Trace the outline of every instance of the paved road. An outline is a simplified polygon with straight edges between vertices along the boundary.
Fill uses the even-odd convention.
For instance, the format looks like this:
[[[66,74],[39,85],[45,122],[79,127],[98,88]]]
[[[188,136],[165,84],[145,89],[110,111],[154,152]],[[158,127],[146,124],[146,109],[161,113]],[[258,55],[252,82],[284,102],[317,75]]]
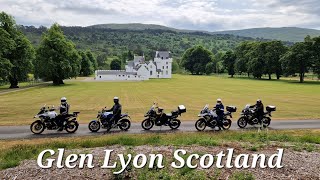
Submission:
[[[30,126],[0,126],[0,139],[24,139],[39,138],[62,137],[71,137],[84,136],[101,135],[106,132],[103,128],[97,133],[93,133],[88,130],[87,124],[81,124],[77,132],[73,134],[69,134],[64,131],[62,132],[52,131],[46,130],[40,135],[34,135],[30,130]],[[195,122],[191,121],[183,121],[179,129],[177,130],[172,130],[168,127],[161,127],[155,126],[149,131],[142,130],[140,123],[132,123],[131,127],[128,131],[124,132],[117,129],[112,129],[108,134],[126,133],[129,134],[152,133],[157,133],[190,132],[195,132],[197,131],[194,126]],[[278,120],[276,121],[272,121],[269,129],[320,129],[320,120],[286,120],[282,121]],[[231,130],[241,130],[237,126],[235,120],[232,125]],[[246,130],[247,129],[255,129],[251,126],[247,126]],[[206,128],[209,130],[211,128]]]

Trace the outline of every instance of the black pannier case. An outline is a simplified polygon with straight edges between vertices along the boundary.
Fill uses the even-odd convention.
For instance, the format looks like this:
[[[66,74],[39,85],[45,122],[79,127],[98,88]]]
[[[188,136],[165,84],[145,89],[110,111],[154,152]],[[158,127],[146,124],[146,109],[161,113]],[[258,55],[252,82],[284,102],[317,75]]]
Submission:
[[[266,110],[269,112],[276,111],[276,106],[270,106],[270,105],[266,107]]]
[[[178,109],[180,113],[185,113],[186,111],[186,107],[184,105],[180,105],[179,104]]]
[[[236,112],[237,110],[236,106],[227,106],[226,109],[228,112]]]

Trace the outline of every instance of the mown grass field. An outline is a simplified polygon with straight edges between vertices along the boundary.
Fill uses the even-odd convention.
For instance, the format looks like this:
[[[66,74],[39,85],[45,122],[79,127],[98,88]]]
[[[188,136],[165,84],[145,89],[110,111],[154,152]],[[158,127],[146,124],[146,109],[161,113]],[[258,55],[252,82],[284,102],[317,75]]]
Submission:
[[[234,115],[234,121],[238,117],[242,108],[248,103],[254,104],[257,98],[261,98],[266,106],[270,104],[277,106],[277,112],[273,113],[274,119],[320,119],[320,83],[315,81],[302,84],[295,81],[283,80],[278,81],[274,80],[257,80],[242,78],[234,78],[207,76],[174,75],[172,79],[157,79],[140,82],[98,82],[76,81],[66,81],[66,84],[62,86],[52,86],[31,88],[31,89],[5,94],[0,94],[0,125],[15,125],[30,124],[33,120],[33,116],[38,112],[40,107],[45,104],[58,106],[62,96],[68,97],[68,101],[71,105],[71,111],[80,111],[80,123],[87,123],[96,117],[97,111],[106,106],[111,107],[113,103],[113,97],[118,95],[123,106],[123,112],[128,112],[131,116],[133,121],[141,122],[145,113],[155,100],[160,106],[164,107],[167,113],[174,109],[180,104],[184,104],[187,108],[187,113],[183,114],[181,120],[196,120],[198,114],[202,107],[206,104],[214,105],[217,98],[222,98],[225,105],[234,105],[238,107],[238,111]]]

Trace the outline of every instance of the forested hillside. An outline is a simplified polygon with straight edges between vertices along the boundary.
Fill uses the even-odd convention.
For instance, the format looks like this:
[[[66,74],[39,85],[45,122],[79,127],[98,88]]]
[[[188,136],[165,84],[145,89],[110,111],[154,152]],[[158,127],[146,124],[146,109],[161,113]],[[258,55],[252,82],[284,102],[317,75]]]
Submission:
[[[214,53],[214,54],[220,51],[226,51],[235,48],[240,42],[248,40],[253,40],[252,38],[229,35],[212,35],[200,32],[179,32],[170,30],[156,29],[135,30],[123,29],[114,29],[102,28],[98,25],[93,27],[62,27],[62,29],[67,38],[73,41],[76,45],[78,49],[84,50],[88,49],[93,51],[98,56],[111,57],[120,55],[124,52],[130,50],[137,54],[139,54],[143,52],[148,59],[152,57],[155,50],[169,50],[173,53],[175,57],[181,57],[185,50],[196,45],[200,44]],[[38,27],[40,28],[21,26],[20,28],[26,35],[34,45],[38,46],[42,33],[47,29],[44,27]]]
[[[238,36],[250,37],[255,38],[261,38],[273,40],[277,40],[293,42],[302,42],[307,35],[314,37],[320,36],[320,30],[302,28],[290,27],[284,27],[282,28],[257,28],[240,30],[228,31],[215,32],[212,34],[230,34]]]

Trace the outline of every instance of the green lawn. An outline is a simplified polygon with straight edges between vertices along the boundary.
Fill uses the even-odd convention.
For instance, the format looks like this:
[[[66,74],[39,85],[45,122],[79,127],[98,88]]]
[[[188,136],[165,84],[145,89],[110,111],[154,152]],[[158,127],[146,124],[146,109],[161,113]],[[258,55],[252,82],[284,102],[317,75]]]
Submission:
[[[320,119],[320,109],[319,105],[320,97],[320,85],[317,81],[301,84],[294,81],[282,80],[278,81],[274,80],[257,80],[242,78],[234,78],[207,76],[174,75],[172,79],[157,79],[140,82],[93,82],[69,81],[63,86],[54,86],[38,87],[22,91],[5,94],[0,95],[0,125],[12,125],[29,124],[33,121],[33,117],[42,105],[46,104],[58,106],[61,96],[67,97],[71,107],[71,111],[80,111],[81,123],[87,123],[96,117],[97,111],[106,106],[112,106],[112,100],[114,96],[119,96],[124,112],[128,112],[134,121],[142,122],[144,114],[155,100],[168,112],[174,109],[180,104],[184,104],[187,108],[187,113],[182,115],[182,120],[193,120],[197,119],[197,115],[203,106],[207,103],[214,106],[216,98],[222,98],[225,105],[236,105],[239,111],[235,113],[234,120],[238,117],[241,110],[247,103],[255,103],[257,98],[261,98],[265,105],[271,104],[276,105],[278,111],[273,114],[275,119]]]

